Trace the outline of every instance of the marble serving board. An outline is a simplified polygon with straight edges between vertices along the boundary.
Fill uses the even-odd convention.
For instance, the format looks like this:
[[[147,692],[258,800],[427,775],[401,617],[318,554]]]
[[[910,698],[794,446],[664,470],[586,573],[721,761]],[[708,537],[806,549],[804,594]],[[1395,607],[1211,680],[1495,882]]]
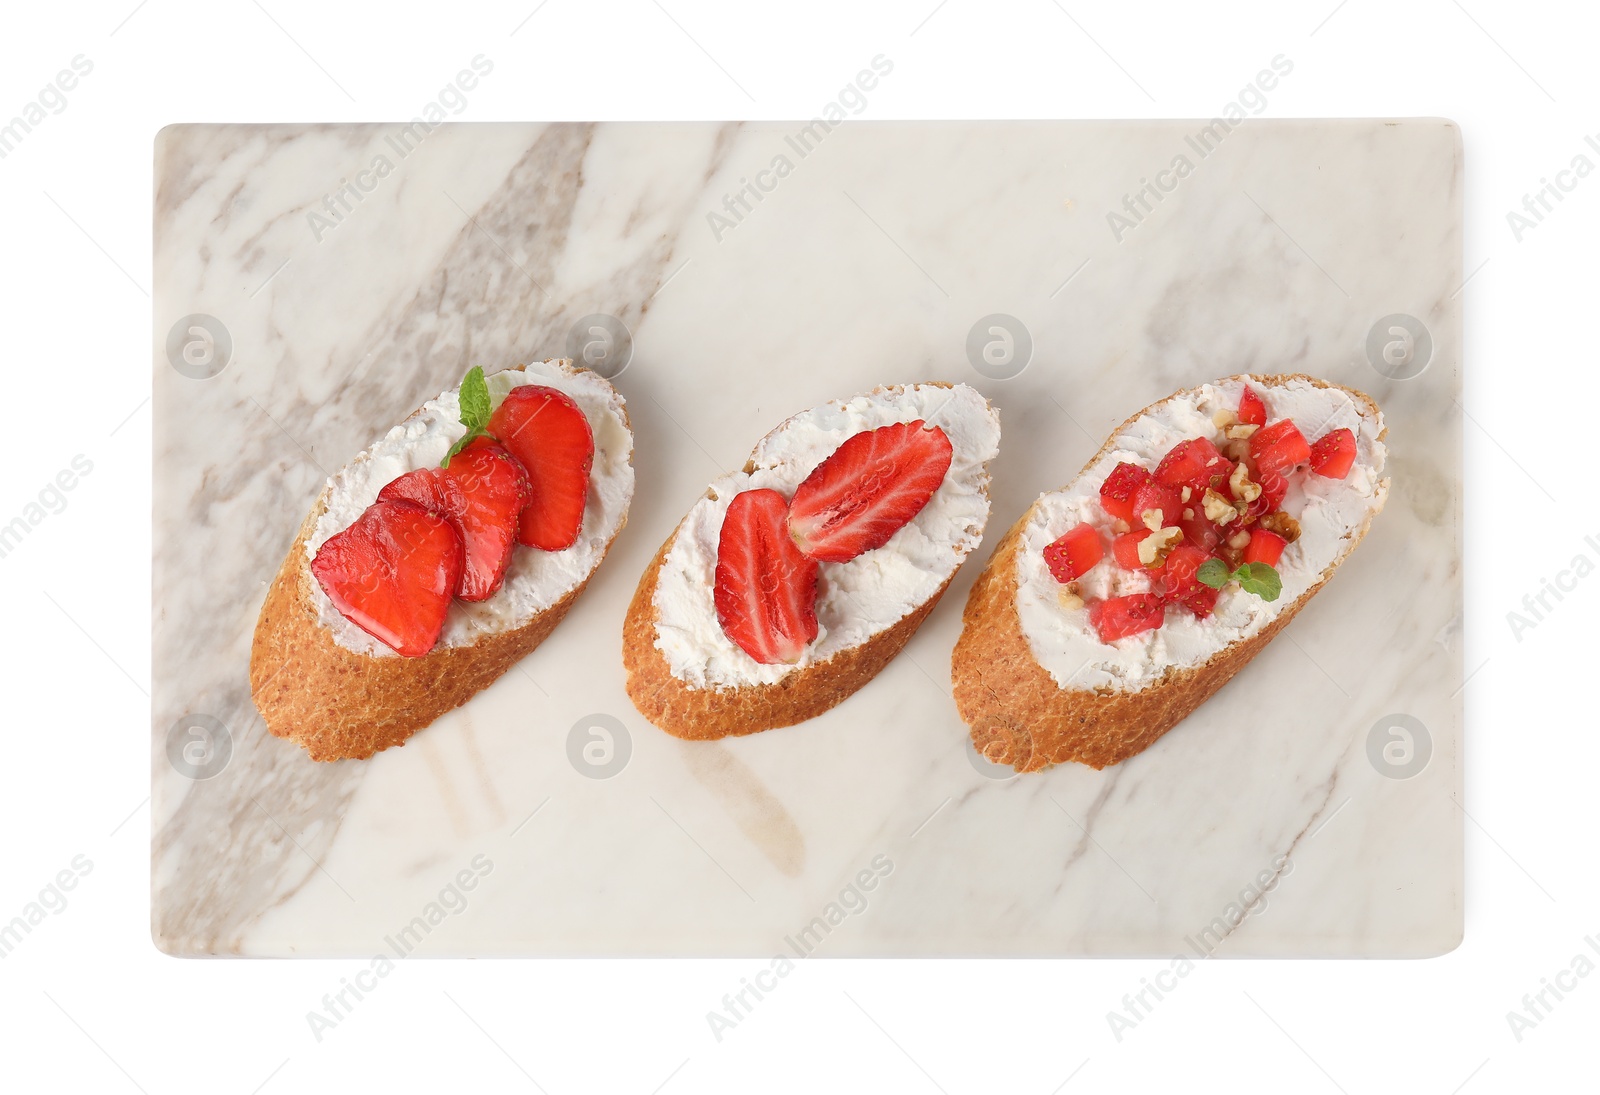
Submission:
[[[1448,121],[1295,122],[555,124],[169,127],[155,140],[153,936],[177,955],[1009,955],[1430,956],[1462,937],[1461,704],[1461,139]],[[1144,754],[1102,773],[1072,764],[1021,778],[974,755],[950,697],[949,660],[969,586],[997,539],[1039,493],[1065,484],[1125,416],[1179,388],[1240,371],[1306,371],[1371,392],[1387,412],[1393,495],[1363,546],[1278,640],[1205,706]],[[249,642],[265,590],[327,475],[466,370],[577,353],[616,379],[636,429],[637,492],[628,523],[587,592],[546,644],[461,710],[374,760],[319,764],[265,731],[247,692]],[[685,744],[645,723],[624,694],[620,626],[640,571],[710,479],[742,464],[756,439],[792,412],[884,384],[925,380],[972,383],[999,407],[1004,431],[986,540],[903,654],[861,692],[810,724],[717,743]]]

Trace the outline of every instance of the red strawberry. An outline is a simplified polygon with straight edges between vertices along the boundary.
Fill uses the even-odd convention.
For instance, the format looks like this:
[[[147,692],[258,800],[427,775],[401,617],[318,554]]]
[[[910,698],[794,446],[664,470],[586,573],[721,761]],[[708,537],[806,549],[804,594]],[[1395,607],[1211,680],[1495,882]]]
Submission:
[[[406,500],[377,500],[350,527],[325,541],[312,561],[311,571],[342,616],[405,657],[420,657],[433,649],[443,628],[451,600],[463,570],[464,551],[461,537],[446,517]]]
[[[532,488],[523,466],[495,441],[479,437],[451,459],[449,468],[421,469],[403,475],[386,485],[378,495],[379,500],[408,500],[447,517],[459,532],[465,548],[465,564],[456,595],[467,601],[484,601],[501,587],[516,544],[519,517],[532,498]]]
[[[789,507],[781,494],[768,488],[740,492],[730,503],[721,529],[715,574],[714,603],[723,632],[756,661],[765,664],[794,664],[819,632],[814,609],[819,568],[817,562],[803,554],[786,530],[785,517]]]
[[[581,530],[594,451],[593,433],[583,411],[568,395],[552,387],[529,385],[513,388],[490,418],[488,429],[526,469],[533,488],[533,502],[522,511],[519,542],[548,551],[559,551],[574,545]]]
[[[882,545],[921,511],[944,480],[954,454],[947,434],[918,420],[856,433],[812,471],[795,492],[789,508],[788,531],[803,552],[819,561],[845,562]]]

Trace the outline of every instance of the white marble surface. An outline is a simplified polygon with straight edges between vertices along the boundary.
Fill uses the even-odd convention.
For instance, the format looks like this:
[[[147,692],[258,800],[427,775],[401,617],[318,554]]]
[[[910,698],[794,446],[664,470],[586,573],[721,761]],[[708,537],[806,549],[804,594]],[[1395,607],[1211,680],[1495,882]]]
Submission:
[[[1462,934],[1460,476],[1461,144],[1447,122],[1246,123],[1118,241],[1106,213],[1185,150],[1195,123],[866,124],[838,129],[802,159],[784,142],[794,125],[463,126],[435,131],[317,241],[306,213],[385,150],[386,127],[174,127],[156,142],[153,935],[176,954],[359,955],[412,948],[397,933],[433,912],[417,954],[778,954],[817,916],[839,918],[813,950],[820,955],[1436,955]],[[1242,370],[1311,372],[1371,391],[1388,415],[1394,495],[1365,544],[1289,630],[1211,702],[1145,754],[1101,774],[1075,765],[1010,780],[974,768],[948,690],[948,659],[975,567],[1036,493],[1066,483],[1121,418],[1174,389]],[[589,312],[619,315],[635,333],[633,362],[618,379],[636,428],[638,489],[629,523],[589,590],[549,642],[471,704],[374,761],[318,765],[262,730],[246,687],[247,646],[263,593],[325,475],[466,369],[564,354],[568,327]],[[709,479],[740,464],[758,437],[790,412],[881,384],[931,379],[972,382],[1001,408],[1004,432],[987,539],[902,656],[868,687],[815,723],[718,744],[683,744],[643,722],[623,693],[619,627],[640,570]],[[192,381],[168,366],[164,338],[177,317],[214,314],[231,332],[235,360],[214,380]],[[1430,368],[1406,382],[1380,376],[1363,349],[1373,321],[1394,312],[1420,317],[1436,343]],[[1033,336],[1033,361],[1015,379],[992,380],[968,364],[967,330],[990,312],[1020,317]],[[234,754],[220,776],[194,782],[167,761],[168,726],[201,712],[228,725]],[[1421,720],[1432,735],[1431,761],[1410,780],[1387,779],[1367,757],[1368,728],[1397,711]],[[591,780],[568,757],[569,730],[595,713],[621,720],[632,754],[619,775]],[[706,215],[785,152],[794,169],[718,241]],[[839,896],[879,856],[872,890]]]

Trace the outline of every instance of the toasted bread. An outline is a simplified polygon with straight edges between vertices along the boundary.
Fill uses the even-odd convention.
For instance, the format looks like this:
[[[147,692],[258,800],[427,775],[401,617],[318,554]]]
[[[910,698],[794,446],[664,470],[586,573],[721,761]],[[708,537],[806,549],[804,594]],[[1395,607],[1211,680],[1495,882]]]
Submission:
[[[964,386],[926,384],[889,387],[793,416],[761,440],[742,472],[718,480],[662,545],[640,579],[622,630],[628,694],[645,718],[678,738],[708,740],[797,724],[829,710],[866,684],[895,657],[936,605],[959,566],[980,540],[989,512],[987,464],[999,446],[998,416],[981,395]],[[882,566],[901,576],[906,551],[925,550],[925,577],[908,604],[895,603],[869,626],[836,617],[824,592],[817,615],[837,632],[831,644],[827,632],[814,643],[815,655],[793,667],[759,666],[716,629],[708,566],[715,562],[715,534],[731,496],[747,486],[771,486],[788,496],[800,480],[854,431],[921,418],[950,432],[956,454],[944,481],[922,512],[883,546],[846,564],[822,563],[822,584],[840,589],[837,609],[850,599],[849,582]],[[816,419],[836,425],[819,433],[820,448],[789,444]],[[677,561],[681,571],[665,601],[662,594],[663,572]],[[941,414],[959,399],[959,423]],[[681,542],[698,569],[674,555]],[[703,583],[681,580],[685,573],[699,574]],[[692,665],[696,650],[712,651]],[[686,628],[685,615],[703,626]]]
[[[1020,559],[1041,505],[1081,485],[1105,461],[1136,425],[1171,401],[1202,391],[1194,388],[1151,405],[1123,422],[1067,488],[1040,497],[1001,540],[971,590],[963,615],[963,629],[952,654],[953,695],[977,750],[992,761],[1026,773],[1070,760],[1100,769],[1138,754],[1168,732],[1241,671],[1326,583],[1366,533],[1386,496],[1388,480],[1375,478],[1382,471],[1384,427],[1378,405],[1366,394],[1299,374],[1226,378],[1220,385],[1247,381],[1272,404],[1275,391],[1295,385],[1343,392],[1369,432],[1377,463],[1372,469],[1373,494],[1363,514],[1338,540],[1328,563],[1306,576],[1306,588],[1268,607],[1257,627],[1193,665],[1155,664],[1151,678],[1131,687],[1073,684],[1074,671],[1064,683],[1041,662],[1041,650],[1029,636],[1019,609],[1019,590],[1024,579]]]
[[[583,591],[626,521],[633,481],[631,433],[624,403],[608,382],[563,360],[490,375],[491,387],[505,388],[514,372],[523,371],[520,383],[579,384],[586,397],[580,399],[596,436],[595,464],[580,537],[569,560],[533,556],[537,549],[518,546],[507,586],[478,606],[455,605],[446,635],[432,651],[418,658],[400,657],[338,618],[310,572],[309,560],[319,541],[337,530],[323,523],[339,479],[413,423],[439,429],[436,402],[423,405],[387,438],[356,458],[324,487],[297,535],[264,601],[252,643],[250,678],[253,699],[271,734],[297,741],[315,761],[365,757],[399,744],[489,685],[547,638]],[[363,507],[383,484],[383,474],[369,475],[343,510]],[[535,608],[510,603],[520,567],[529,575],[517,592]],[[604,499],[595,479],[603,473],[608,476]]]

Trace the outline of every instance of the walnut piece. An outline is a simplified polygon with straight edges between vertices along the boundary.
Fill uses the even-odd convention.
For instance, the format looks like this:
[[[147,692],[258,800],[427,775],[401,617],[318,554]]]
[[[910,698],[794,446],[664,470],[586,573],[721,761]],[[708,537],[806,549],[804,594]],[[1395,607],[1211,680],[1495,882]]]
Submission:
[[[1163,565],[1169,553],[1182,540],[1183,534],[1181,529],[1174,527],[1156,530],[1139,542],[1138,553],[1141,564],[1150,568],[1157,568]]]
[[[1255,501],[1261,494],[1262,486],[1250,480],[1248,467],[1242,461],[1235,468],[1229,479],[1230,488],[1235,498],[1246,503]]]
[[[1266,515],[1261,518],[1259,523],[1261,527],[1282,537],[1289,543],[1293,543],[1297,541],[1301,534],[1300,526],[1297,520],[1282,512],[1276,512]]]
[[[1226,428],[1225,435],[1229,440],[1248,440],[1260,427],[1254,424],[1244,423],[1237,423]]]
[[[1203,507],[1207,519],[1219,525],[1225,525],[1235,520],[1239,515],[1236,508],[1231,501],[1213,489],[1207,489],[1204,496]]]

